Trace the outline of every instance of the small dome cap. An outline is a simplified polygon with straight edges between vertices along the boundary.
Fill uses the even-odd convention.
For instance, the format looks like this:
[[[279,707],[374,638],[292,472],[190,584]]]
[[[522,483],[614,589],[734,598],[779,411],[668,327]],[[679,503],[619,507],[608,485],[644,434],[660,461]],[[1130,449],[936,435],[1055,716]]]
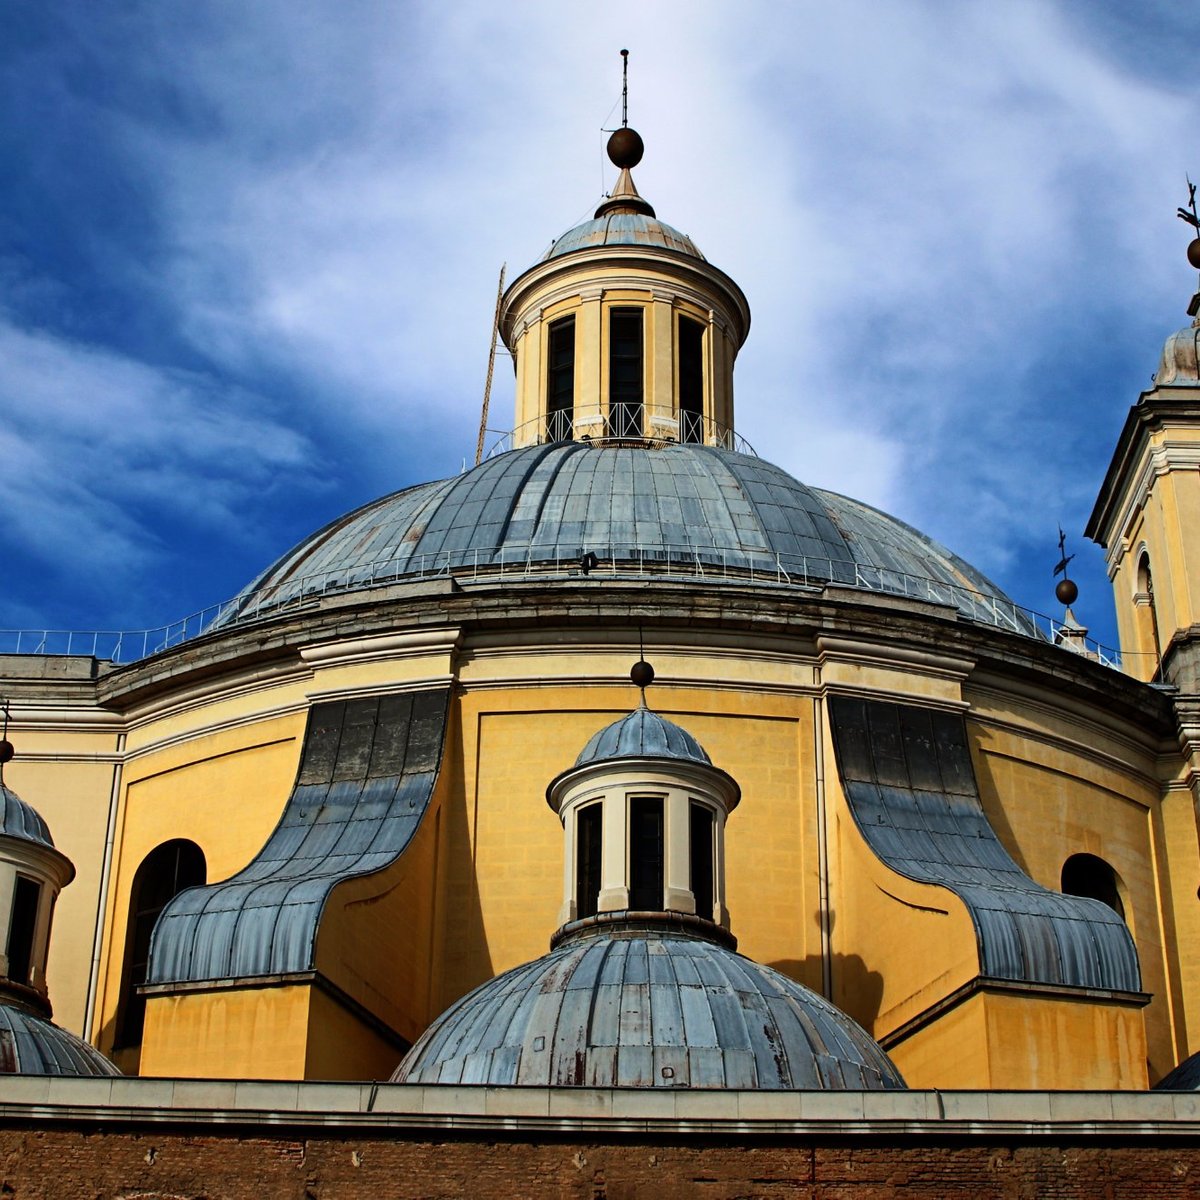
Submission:
[[[1200,317],[1193,324],[1172,334],[1165,343],[1160,366],[1155,378],[1155,386],[1180,386],[1189,387],[1200,386]]]
[[[602,729],[589,740],[574,763],[576,768],[607,760],[625,758],[660,758],[695,762],[711,766],[711,759],[695,737],[682,728],[644,706],[640,706],[636,710]]]
[[[0,783],[0,836],[6,836],[36,843],[54,850],[54,844],[47,824],[38,812],[4,784]]]

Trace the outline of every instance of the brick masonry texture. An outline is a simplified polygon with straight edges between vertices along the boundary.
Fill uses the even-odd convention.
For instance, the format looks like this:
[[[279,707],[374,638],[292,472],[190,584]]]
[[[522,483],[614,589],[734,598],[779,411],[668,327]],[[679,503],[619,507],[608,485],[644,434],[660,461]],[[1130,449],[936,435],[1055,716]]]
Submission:
[[[971,1197],[975,1200],[1029,1200],[1060,1197],[1146,1198],[1200,1195],[1200,1143],[1179,1139],[1164,1147],[1151,1138],[1101,1146],[1091,1142],[985,1142],[924,1138],[753,1141],[752,1146],[727,1139],[632,1137],[601,1142],[549,1136],[543,1141],[487,1135],[402,1134],[306,1137],[299,1131],[202,1130],[193,1134],[152,1128],[115,1132],[92,1124],[57,1130],[11,1127],[0,1130],[0,1197],[33,1200],[335,1200],[465,1197],[558,1197],[582,1200],[763,1200],[808,1198]]]

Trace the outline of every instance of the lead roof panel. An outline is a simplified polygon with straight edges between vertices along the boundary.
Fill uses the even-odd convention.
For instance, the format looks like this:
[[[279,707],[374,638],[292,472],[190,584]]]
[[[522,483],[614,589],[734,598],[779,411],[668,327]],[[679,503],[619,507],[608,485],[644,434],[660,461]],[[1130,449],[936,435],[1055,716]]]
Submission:
[[[964,902],[976,927],[981,975],[1002,979],[1139,992],[1140,970],[1132,937],[1120,916],[1099,901],[1053,892],[1028,877],[1006,851],[988,821],[979,797],[962,715],[888,702],[836,696],[828,701],[838,772],[857,826],[876,856],[894,871],[920,882],[946,887]]]
[[[441,756],[450,689],[445,688],[322,703],[311,708],[296,784],[274,832],[252,862],[229,880],[186,890],[171,900],[155,925],[146,980],[150,983],[211,980],[311,970],[321,912],[332,891],[343,880],[382,869],[402,855],[429,805]]]

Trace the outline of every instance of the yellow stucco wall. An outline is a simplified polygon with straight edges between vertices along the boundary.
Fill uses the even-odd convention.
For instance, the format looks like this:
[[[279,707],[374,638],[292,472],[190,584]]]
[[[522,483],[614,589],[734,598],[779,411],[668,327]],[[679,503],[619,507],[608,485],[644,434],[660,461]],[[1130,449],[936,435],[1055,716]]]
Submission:
[[[910,1088],[1064,1089],[1140,1090],[1147,1087],[1146,1050],[1141,1011],[1136,1006],[1069,999],[1059,996],[980,991],[888,1050]]]

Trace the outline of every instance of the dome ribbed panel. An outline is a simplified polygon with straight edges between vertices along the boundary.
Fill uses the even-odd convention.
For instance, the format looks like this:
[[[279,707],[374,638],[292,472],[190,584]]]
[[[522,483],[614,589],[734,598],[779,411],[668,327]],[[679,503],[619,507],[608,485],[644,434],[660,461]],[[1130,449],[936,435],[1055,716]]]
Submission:
[[[712,763],[708,754],[693,736],[679,726],[644,707],[640,707],[631,713],[597,732],[584,747],[574,765],[578,767],[595,762],[628,757],[651,757],[693,761],[708,764]]]
[[[33,842],[53,848],[54,844],[47,824],[37,811],[4,785],[0,783],[0,834]]]
[[[501,454],[456,477],[399,492],[360,509],[313,535],[260,576],[221,623],[253,618],[314,595],[363,589],[392,579],[514,567],[574,572],[582,554],[593,551],[602,563],[641,570],[671,564],[672,573],[693,571],[712,587],[760,571],[774,579],[819,584],[826,580],[956,605],[965,615],[990,617],[999,605],[1009,626],[1027,634],[1034,630],[1003,594],[977,570],[907,524],[843,496],[807,487],[778,467],[748,455],[702,445],[617,446],[572,442],[528,447]]]
[[[849,1088],[901,1088],[904,1082],[881,1048],[847,1016],[814,993],[777,972],[703,939],[641,933],[633,935],[575,937],[535,962],[506,973],[470,993],[434,1022],[401,1063],[392,1080],[411,1083],[464,1083],[497,1086],[681,1087],[732,1089]]]
[[[121,1074],[111,1062],[91,1046],[74,1035],[33,1013],[12,1005],[0,1004],[0,1073],[67,1076],[113,1076]]]
[[[583,222],[558,237],[543,257],[542,262],[557,258],[575,251],[605,246],[643,246],[672,250],[704,261],[704,257],[690,237],[655,217],[639,213],[615,212]]]

